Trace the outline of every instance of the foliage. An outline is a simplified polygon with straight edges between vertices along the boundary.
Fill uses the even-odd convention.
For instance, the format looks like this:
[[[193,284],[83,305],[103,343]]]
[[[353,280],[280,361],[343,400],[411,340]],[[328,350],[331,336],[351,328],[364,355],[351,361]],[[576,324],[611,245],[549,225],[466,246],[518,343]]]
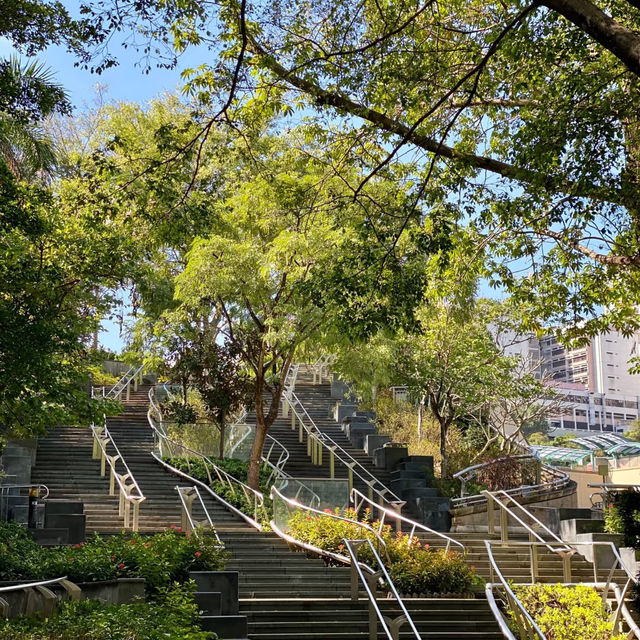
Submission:
[[[50,579],[66,575],[74,582],[89,582],[128,577],[144,578],[149,591],[154,592],[176,580],[185,580],[190,570],[218,570],[223,568],[226,554],[217,547],[216,538],[203,532],[200,537],[187,536],[178,529],[170,529],[148,537],[137,533],[124,533],[104,539],[96,534],[87,543],[51,548],[44,548],[38,545],[23,526],[13,523],[1,523],[0,528],[0,580]]]
[[[173,400],[165,404],[161,405],[164,419],[168,422],[174,422],[180,425],[195,423],[198,417],[196,409],[190,405],[177,400]]]
[[[629,428],[625,431],[623,435],[627,438],[633,441],[640,442],[640,419],[635,419],[629,424]]]
[[[52,193],[43,187],[17,182],[4,163],[0,162],[0,319],[0,421],[13,435],[39,434],[46,426],[87,421],[98,408],[87,397],[87,369],[92,363],[86,339],[97,329],[100,315],[110,307],[110,298],[100,287],[116,285],[126,271],[131,249],[131,239],[91,208],[84,208],[74,197]]]
[[[593,588],[581,585],[569,586],[538,583],[534,585],[513,585],[512,587],[517,597],[548,640],[573,640],[577,638],[587,638],[591,640],[623,640],[627,635],[615,633],[609,618],[609,612],[603,609],[601,597]]]
[[[348,519],[344,520],[321,515],[312,515],[301,510],[295,513],[287,523],[288,533],[298,540],[333,553],[345,555],[344,540],[370,539],[386,565],[392,581],[400,593],[413,594],[442,593],[466,593],[479,579],[460,553],[443,549],[431,550],[428,544],[422,546],[419,540],[401,532],[393,534],[389,525],[383,525],[380,536],[384,542],[384,548],[373,533],[358,525],[358,514],[351,508],[342,512],[337,508],[334,512],[326,511]],[[365,545],[359,555],[359,560],[373,564],[373,556]],[[371,514],[367,511],[362,521],[377,531],[380,523],[371,522]]]
[[[609,495],[609,502],[605,507],[605,531],[609,533],[624,534],[624,540],[623,546],[640,548],[640,495],[633,491],[621,491]]]
[[[194,583],[188,583],[181,586],[176,585],[159,589],[154,602],[141,602],[124,605],[106,605],[96,600],[67,601],[60,604],[55,614],[47,619],[34,618],[4,619],[0,622],[0,640],[209,640],[215,637],[213,633],[200,631],[198,623],[198,608],[193,599]]]
[[[530,434],[527,439],[531,445],[549,445],[553,444],[553,440],[549,437],[548,433],[537,431]]]
[[[91,378],[92,385],[98,387],[112,387],[119,381],[119,377],[108,373],[103,370],[101,366],[97,365],[91,365],[87,367],[87,371]]]
[[[439,445],[439,425],[431,414],[426,410],[419,433],[417,426],[417,409],[410,404],[402,401],[394,402],[392,393],[385,389],[377,389],[374,407],[379,433],[389,434],[394,442],[407,442],[409,454],[433,456],[436,468],[440,465],[441,455]],[[453,424],[449,429],[448,437],[449,441],[449,472],[453,474],[475,463],[485,462],[501,456],[498,444],[486,448],[486,435],[474,425],[460,426]],[[439,488],[442,494],[451,497],[460,497],[460,481],[452,478],[442,478],[434,477],[429,479],[431,485]],[[469,483],[468,491],[476,493],[487,487],[479,484]]]

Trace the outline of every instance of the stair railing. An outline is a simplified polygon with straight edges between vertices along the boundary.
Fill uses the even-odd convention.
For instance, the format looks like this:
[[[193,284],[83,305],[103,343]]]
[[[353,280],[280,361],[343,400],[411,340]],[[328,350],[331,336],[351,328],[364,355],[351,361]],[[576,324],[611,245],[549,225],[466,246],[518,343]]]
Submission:
[[[106,392],[106,387],[91,387],[91,398],[97,397],[118,399],[126,388],[126,400],[130,400],[130,394],[131,386],[137,391],[139,383],[142,384],[142,372],[144,365],[132,365],[110,390]]]
[[[308,513],[312,517],[323,517],[345,522],[359,527],[363,532],[363,536],[368,537],[365,532],[369,532],[376,541],[378,553],[382,549],[387,557],[386,544],[384,540],[374,528],[368,524],[339,515],[328,509],[324,511],[299,502],[295,499],[285,496],[278,488],[271,486],[270,496],[273,501],[274,518],[269,524],[275,533],[289,543],[316,554],[329,558],[342,564],[351,564],[352,560],[350,556],[337,553],[323,549],[297,539],[284,530],[275,519],[279,517],[278,513],[281,507],[286,510],[287,516],[296,511],[302,511]],[[364,565],[367,571],[374,571],[369,567]]]
[[[495,532],[494,506],[498,506],[499,510],[501,542],[508,542],[509,536],[508,528],[509,518],[513,518],[527,531],[532,552],[532,571],[538,566],[536,541],[546,545],[549,550],[557,554],[562,558],[563,564],[564,582],[571,582],[571,558],[578,550],[566,543],[543,523],[505,491],[484,491],[483,495],[487,500],[488,534],[492,536]],[[544,532],[548,539],[545,539],[538,531]],[[528,518],[532,522],[527,522],[524,518]]]
[[[417,640],[421,639],[420,635],[385,566],[369,538],[362,540],[351,540],[344,538],[344,544],[350,555],[355,561],[351,563],[351,601],[359,601],[359,582],[363,585],[369,601],[369,640],[378,640],[377,626],[379,621],[388,640],[399,640],[401,627],[406,623],[410,626],[413,637]],[[393,619],[384,615],[380,609],[376,596],[377,587],[381,580],[390,588],[390,593],[396,600],[401,610],[401,614]],[[379,569],[373,573],[365,573],[358,559],[361,546],[366,546],[373,555],[375,563]]]
[[[487,500],[483,493],[471,495],[466,495],[466,483],[476,477],[480,471],[500,463],[508,459],[535,462],[540,465],[540,475],[541,481],[531,485],[523,485],[510,489],[505,490],[509,495],[527,497],[543,496],[548,493],[566,488],[572,481],[567,473],[554,467],[541,463],[537,456],[528,454],[509,456],[470,466],[454,474],[453,478],[461,480],[461,497],[452,499],[453,507],[463,507],[483,503]]]
[[[533,550],[542,547],[552,548],[565,543],[532,541],[526,542],[508,542],[484,540],[490,564],[490,579],[485,588],[490,607],[505,636],[511,640],[517,640],[508,628],[508,625],[496,601],[496,595],[501,591],[517,627],[520,640],[532,640],[547,638],[533,620],[513,591],[513,582],[506,580],[499,567],[492,550],[492,546],[523,548],[529,548],[531,586],[538,581],[537,552]],[[609,592],[613,591],[616,607],[611,617],[614,632],[623,618],[633,633],[631,637],[640,638],[640,629],[626,606],[625,598],[630,586],[638,581],[624,564],[614,544],[606,541],[596,541],[579,545],[592,547],[593,558],[596,559],[595,547],[605,547],[612,551],[616,561],[608,568],[607,582],[598,581],[596,568],[594,563],[594,583],[572,583],[570,579],[562,581],[564,586],[572,586],[579,584],[602,590],[602,602],[604,608],[609,600]],[[627,574],[627,581],[622,590],[613,580],[615,569],[623,569]],[[499,582],[495,582],[496,576]]]
[[[154,391],[152,387],[149,392],[149,408],[147,414],[148,421],[154,434],[154,450],[151,455],[161,464],[172,472],[187,479],[205,490],[230,510],[238,515],[256,529],[263,530],[259,520],[260,515],[267,517],[263,494],[259,491],[253,489],[233,476],[217,465],[207,456],[169,438],[166,434],[162,421],[162,415],[154,399]],[[191,469],[191,460],[195,459],[203,464],[210,485],[214,479],[227,486],[234,496],[242,496],[252,506],[253,518],[228,502],[214,491],[212,487],[171,465],[165,458],[179,458],[185,460],[189,473]]]
[[[93,459],[100,460],[101,467],[100,471],[101,477],[105,477],[107,464],[109,468],[109,496],[115,496],[115,488],[117,484],[119,496],[119,516],[123,518],[125,529],[130,528],[134,531],[138,531],[139,525],[139,512],[140,504],[146,499],[133,475],[112,437],[106,425],[106,416],[103,416],[104,422],[103,426],[98,427],[92,424],[91,429],[93,437]],[[109,453],[110,449],[114,453]]]
[[[178,493],[182,508],[181,517],[181,528],[188,533],[192,532],[197,537],[199,537],[199,529],[203,528],[213,533],[220,548],[224,548],[224,544],[219,537],[212,520],[197,486],[182,486],[176,485],[175,489]],[[205,520],[198,522],[194,521],[193,516],[193,503],[197,498],[205,516]]]
[[[369,497],[372,501],[375,495],[380,503],[400,512],[406,502],[401,499],[381,482],[327,434],[322,432],[317,426],[293,390],[287,402],[291,411],[291,430],[298,428],[299,442],[303,443],[306,435],[307,445],[307,453],[310,457],[313,465],[322,466],[325,451],[329,458],[329,466],[330,478],[335,478],[335,466],[336,460],[347,469],[349,484],[349,490],[353,489],[354,476],[362,481],[368,488]]]
[[[440,538],[446,541],[446,545],[445,550],[449,550],[452,545],[460,548],[462,553],[466,553],[466,548],[462,543],[452,538],[441,532],[434,530],[422,523],[417,522],[400,514],[396,511],[380,505],[376,503],[357,489],[353,488],[351,492],[351,502],[357,514],[365,503],[373,509],[377,509],[379,514],[379,521],[378,532],[381,532],[385,524],[387,518],[396,522],[396,529],[401,530],[403,522],[411,527],[407,540],[409,547],[417,531],[422,531]]]
[[[332,354],[325,354],[317,359],[315,363],[311,365],[313,372],[313,384],[323,384],[323,378],[328,378],[329,374],[328,368],[335,358]]]

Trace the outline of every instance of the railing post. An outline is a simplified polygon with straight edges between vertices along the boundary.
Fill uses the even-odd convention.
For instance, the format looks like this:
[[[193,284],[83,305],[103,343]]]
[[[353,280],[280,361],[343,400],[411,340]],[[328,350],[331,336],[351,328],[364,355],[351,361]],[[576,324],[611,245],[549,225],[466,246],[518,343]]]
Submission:
[[[335,457],[334,452],[332,448],[330,448],[330,479],[334,479],[335,475]]]
[[[502,542],[508,542],[508,511],[503,507],[500,511],[500,517],[501,539]]]
[[[304,439],[303,438],[304,434],[302,421],[300,419],[299,421],[299,443],[303,443]]]
[[[126,400],[127,402],[130,401],[130,383],[127,383],[126,386]]]
[[[488,535],[494,535],[495,531],[495,520],[494,515],[495,511],[494,508],[493,499],[487,496],[487,505],[488,527]]]
[[[564,582],[568,583],[572,583],[572,570],[571,565],[572,553],[562,553],[563,565],[563,576]]]
[[[348,465],[348,481],[349,495],[353,489],[353,469],[352,465]]]
[[[138,531],[139,527],[139,510],[140,504],[137,500],[133,505],[133,523],[132,530],[134,531]]]
[[[318,466],[322,466],[323,462],[323,448],[322,443],[319,439],[318,442]]]
[[[109,495],[114,497],[115,493],[115,476],[113,468],[111,468],[110,471],[110,478]]]
[[[529,534],[529,540],[531,544],[530,549],[531,578],[531,584],[535,584],[539,574],[538,552],[538,548],[535,537],[531,531]]]

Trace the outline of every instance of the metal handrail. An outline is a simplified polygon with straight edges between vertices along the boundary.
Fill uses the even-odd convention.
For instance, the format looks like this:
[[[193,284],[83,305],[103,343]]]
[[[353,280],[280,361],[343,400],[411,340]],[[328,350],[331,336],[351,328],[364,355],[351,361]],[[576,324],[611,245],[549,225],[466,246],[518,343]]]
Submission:
[[[47,499],[50,493],[49,489],[46,485],[42,484],[13,484],[11,485],[0,485],[0,493],[4,493],[5,490],[18,489],[25,489],[38,488],[39,492],[38,499]],[[40,495],[41,489],[46,491],[45,495]]]
[[[105,426],[97,427],[92,423],[91,428],[93,439],[93,459],[101,459],[101,477],[106,476],[106,464],[110,469],[110,477],[109,496],[115,495],[115,483],[119,489],[119,516],[124,518],[124,528],[131,527],[133,531],[137,531],[139,524],[139,506],[146,499],[125,460],[120,452],[107,427],[106,416],[103,416]],[[117,472],[116,465],[119,460],[123,465],[125,473],[121,474]],[[110,445],[115,451],[115,455],[109,455],[106,448]],[[129,480],[131,485],[125,484]]]
[[[144,365],[132,365],[123,375],[114,386],[107,391],[105,386],[99,387],[91,387],[91,397],[94,398],[99,395],[103,398],[109,398],[118,399],[125,388],[127,389],[127,401],[129,398],[129,392],[131,383],[135,384],[133,389],[137,391],[138,379],[142,380],[142,375],[141,373]],[[100,391],[100,393],[96,395],[96,391]]]
[[[223,548],[224,544],[219,537],[212,520],[200,493],[197,486],[183,487],[175,485],[182,507],[182,528],[188,532],[192,531],[196,537],[199,537],[198,529],[202,525],[194,521],[192,512],[193,502],[197,497],[205,515],[208,528],[214,535],[219,546]]]
[[[348,470],[350,490],[353,487],[353,474],[369,487],[370,496],[372,500],[374,493],[384,502],[393,507],[401,509],[406,503],[382,483],[327,434],[323,433],[317,426],[293,390],[287,401],[292,412],[292,424],[295,429],[295,417],[298,421],[301,428],[307,435],[309,452],[314,462],[322,463],[322,447],[328,449],[330,457],[330,477],[334,478],[334,458],[342,463]],[[381,489],[377,489],[375,485],[379,485]]]
[[[508,582],[504,577],[496,562],[491,549],[490,541],[485,540],[485,544],[489,558],[492,576],[494,573],[497,575],[501,585],[507,595],[507,598],[512,609],[519,611],[515,614],[522,619],[516,618],[521,629],[525,629],[522,625],[523,621],[529,625],[531,631],[541,640],[546,640],[546,638],[536,623],[516,596]],[[502,616],[498,617],[496,615],[498,608],[490,607],[504,634],[503,627],[507,626]],[[513,634],[505,636],[510,640],[513,640]],[[488,583],[486,589],[488,589],[491,583]]]
[[[544,635],[537,626],[511,588],[511,583],[505,579],[493,554],[492,546],[524,547],[530,549],[531,569],[531,584],[535,584],[537,567],[537,547],[552,547],[558,543],[549,543],[537,541],[504,543],[500,541],[484,540],[490,563],[491,580],[486,587],[487,597],[494,616],[498,622],[505,637],[513,640],[513,635],[506,634],[503,627],[506,623],[495,601],[493,593],[498,585],[504,588],[511,610],[519,609],[515,622],[519,625],[521,631],[527,632],[525,623],[531,627],[528,631],[535,633],[537,628],[538,636],[526,635],[527,638],[536,637],[545,639]],[[603,547],[609,548],[614,554],[616,561],[609,569],[607,582],[598,581],[596,566],[594,562],[594,583],[577,583],[603,589],[603,606],[606,602],[610,588],[614,591],[617,607],[613,615],[615,629],[621,615],[633,631],[636,638],[640,638],[640,630],[627,609],[624,598],[632,582],[638,584],[637,580],[623,562],[614,544],[609,541],[596,541],[581,544],[580,546]],[[628,577],[627,581],[622,591],[612,580],[614,571],[618,567],[625,571]],[[565,587],[574,585],[570,578],[563,583]],[[500,582],[499,585],[492,583],[496,574]],[[596,555],[594,550],[593,555],[595,560]]]
[[[217,465],[205,455],[169,438],[164,431],[160,411],[154,400],[153,387],[149,392],[150,405],[147,414],[148,421],[154,434],[154,447],[158,449],[159,456],[155,452],[151,453],[155,459],[173,472],[186,478],[204,488],[225,506],[238,515],[258,530],[263,529],[258,520],[258,511],[261,510],[266,515],[263,495],[260,491],[253,489],[233,476]],[[212,488],[199,480],[172,466],[162,459],[164,452],[174,453],[173,448],[181,452],[188,465],[190,457],[199,458],[204,464],[209,483],[212,482],[211,470],[219,481],[229,486],[233,494],[240,490],[247,501],[253,500],[254,506],[254,517],[249,516],[214,492]],[[159,429],[153,416],[154,410],[158,414]],[[169,457],[178,457],[171,454]]]
[[[417,529],[439,537],[446,540],[446,551],[452,545],[460,547],[463,553],[467,552],[465,546],[460,542],[452,538],[441,532],[434,530],[422,523],[417,522],[395,511],[376,503],[354,487],[351,492],[351,501],[354,506],[356,513],[358,513],[362,504],[366,502],[381,513],[379,520],[379,532],[384,526],[386,516],[396,519],[398,526],[403,522],[411,526],[411,530],[408,536],[408,543],[410,546]]]
[[[524,454],[515,456],[507,456],[470,466],[454,474],[452,478],[461,480],[461,497],[451,499],[453,507],[469,506],[475,504],[485,503],[486,498],[481,494],[464,496],[465,483],[469,478],[469,474],[476,474],[478,469],[489,467],[507,459],[528,459],[537,461],[540,465],[540,471],[553,479],[533,485],[522,485],[505,491],[510,494],[529,497],[544,494],[564,488],[570,484],[571,480],[568,473],[540,462],[539,458],[530,454]]]
[[[322,384],[323,377],[328,377],[328,366],[332,363],[335,358],[335,356],[331,354],[327,354],[319,357],[311,366],[313,370],[313,384]]]
[[[332,512],[320,510],[301,503],[296,500],[283,495],[278,489],[272,486],[270,493],[271,499],[279,498],[295,509],[300,509],[317,515],[342,521],[359,526],[361,528],[368,531],[373,534],[377,541],[385,550],[385,555],[387,554],[385,541],[373,527],[362,522],[338,515]],[[298,540],[280,529],[273,519],[270,524],[273,531],[289,542],[318,554],[332,559],[345,564],[349,564],[353,561],[350,557],[325,550],[319,547]],[[369,566],[368,570],[372,570]]]
[[[503,586],[489,582],[485,584],[485,595],[491,611],[495,619],[499,626],[501,632],[507,640],[519,640],[512,632],[508,625],[496,600],[494,592],[498,586]]]
[[[421,637],[404,603],[398,593],[384,564],[369,538],[362,540],[350,540],[345,538],[344,543],[351,556],[356,561],[351,564],[352,572],[355,572],[365,588],[371,607],[375,613],[385,633],[388,640],[398,640],[400,626],[405,622],[410,625],[414,638],[420,640]],[[375,590],[376,584],[383,577],[391,592],[399,604],[402,614],[393,620],[389,620],[381,611],[377,602]],[[365,576],[360,563],[357,561],[359,550],[363,544],[367,544],[374,557],[375,561],[379,567],[378,572]],[[377,626],[370,609],[370,616],[369,627],[371,640],[377,640]],[[352,600],[358,600],[357,580],[352,580]]]
[[[509,494],[503,490],[493,491],[495,492],[485,491],[482,492],[487,499],[488,507],[492,507],[494,504],[498,505],[503,513],[513,518],[526,529],[530,536],[534,537],[539,541],[543,543],[549,542],[539,535],[537,531],[514,512],[513,507],[509,506],[499,499],[499,496],[504,498],[527,516],[555,542],[564,545],[566,551],[571,550],[575,553],[575,549],[566,543],[555,533]],[[505,518],[501,518],[501,528],[502,540],[506,542],[507,536],[507,522]],[[489,509],[489,534],[494,533],[493,524],[493,509]]]

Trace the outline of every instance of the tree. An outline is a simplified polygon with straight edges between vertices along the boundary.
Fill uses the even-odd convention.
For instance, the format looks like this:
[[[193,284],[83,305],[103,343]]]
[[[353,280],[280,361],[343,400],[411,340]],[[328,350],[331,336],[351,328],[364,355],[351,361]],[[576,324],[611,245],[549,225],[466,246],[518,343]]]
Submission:
[[[18,435],[38,434],[49,425],[86,419],[91,416],[92,404],[87,398],[86,373],[91,361],[88,346],[99,313],[109,307],[109,298],[96,295],[100,285],[115,286],[127,267],[126,238],[93,212],[42,187],[18,182],[4,164],[0,162],[0,328],[0,420],[5,430]]]
[[[356,204],[321,152],[309,146],[304,153],[296,150],[287,137],[265,137],[251,146],[252,159],[227,176],[226,197],[217,208],[218,222],[207,237],[195,240],[184,272],[177,277],[177,297],[186,307],[207,304],[221,312],[220,332],[227,344],[241,354],[242,363],[252,376],[256,417],[256,434],[249,461],[249,485],[257,486],[259,464],[267,432],[277,416],[288,370],[301,343],[333,331],[368,332],[371,324],[402,316],[404,307],[392,295],[394,285],[404,272],[409,277],[416,262],[424,259],[405,235],[394,256],[385,256],[382,250],[371,242],[372,227],[381,234],[388,226],[377,210],[382,207],[391,213],[403,209],[402,193],[382,180],[370,185],[367,195],[376,206],[364,210]],[[402,302],[414,303],[418,290]]]
[[[243,0],[227,0],[215,5],[191,2],[154,7],[146,2],[136,14],[109,9],[105,15],[122,27],[143,20],[145,33],[180,52],[193,44],[210,48],[212,57],[188,73],[191,94],[216,105],[210,124],[234,118],[245,108],[287,115],[299,107],[327,134],[328,144],[343,144],[346,138],[365,155],[368,144],[386,143],[386,155],[363,176],[351,176],[354,194],[359,195],[362,185],[410,151],[417,159],[416,206],[427,205],[429,218],[446,212],[449,223],[469,226],[465,246],[471,259],[485,259],[492,283],[505,287],[529,309],[528,326],[540,330],[544,322],[571,323],[575,329],[564,337],[584,337],[612,324],[625,329],[639,325],[635,308],[640,299],[639,191],[640,181],[639,73],[640,11],[637,1],[609,0],[600,8],[588,0],[502,3],[454,0],[349,4],[338,0],[310,4],[297,0],[250,4]]]
[[[70,107],[66,94],[60,86],[54,82],[52,73],[40,63],[34,62],[22,64],[15,57],[8,60],[0,60],[0,160],[4,161],[18,179],[32,180],[39,171],[49,172],[55,164],[55,155],[52,141],[42,130],[41,121],[51,115],[68,113]]]
[[[227,420],[229,416],[246,406],[252,401],[252,387],[251,380],[242,367],[242,351],[240,345],[232,341],[221,345],[208,341],[200,344],[192,374],[195,387],[206,404],[208,412],[216,422],[220,433],[219,457],[223,459]]]
[[[422,310],[419,315],[421,326],[421,332],[403,336],[400,340],[397,354],[398,370],[402,380],[407,382],[415,397],[424,398],[425,406],[436,419],[440,428],[441,476],[449,476],[447,443],[449,429],[453,423],[476,418],[482,411],[501,391],[509,381],[513,367],[513,361],[500,353],[488,328],[486,317],[491,311],[489,302],[479,301],[468,309],[457,308],[450,304],[435,304]]]

